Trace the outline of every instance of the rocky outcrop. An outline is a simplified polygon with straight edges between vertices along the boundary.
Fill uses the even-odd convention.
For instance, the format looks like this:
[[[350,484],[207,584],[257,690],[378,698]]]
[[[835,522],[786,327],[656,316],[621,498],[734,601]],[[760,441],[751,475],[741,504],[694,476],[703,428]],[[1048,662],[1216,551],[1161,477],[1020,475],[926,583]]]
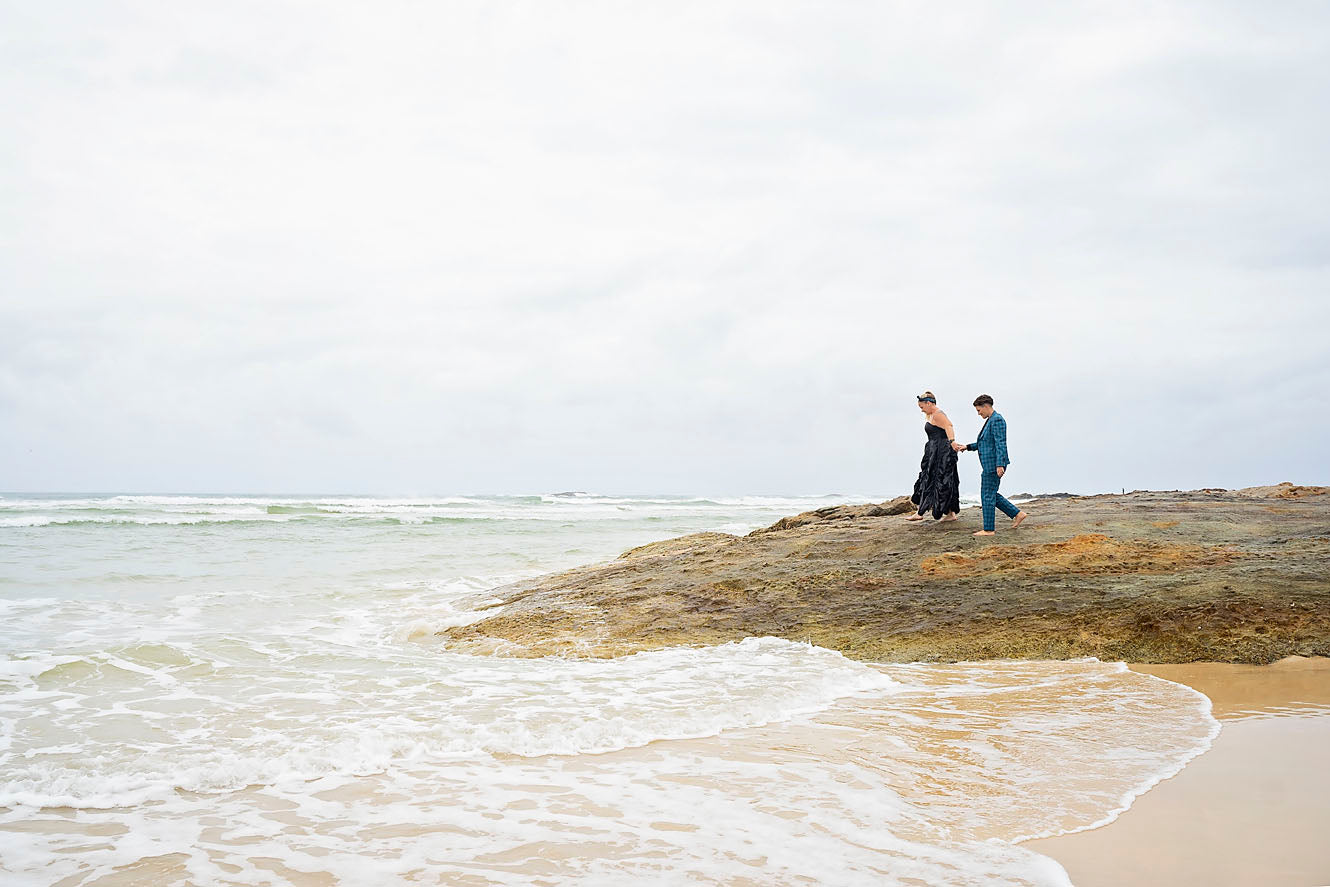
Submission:
[[[498,589],[492,616],[441,632],[448,644],[462,649],[523,655],[613,656],[679,644],[711,644],[766,634],[818,644],[858,658],[890,661],[1084,657],[1141,662],[1219,661],[1265,663],[1290,655],[1330,655],[1330,488],[1281,485],[1233,491],[1150,492],[1043,499],[1028,505],[1032,517],[1017,531],[1000,522],[998,537],[974,538],[978,512],[967,509],[956,523],[907,523],[908,500],[820,509],[784,519],[744,537],[706,532],[642,546],[616,560]]]

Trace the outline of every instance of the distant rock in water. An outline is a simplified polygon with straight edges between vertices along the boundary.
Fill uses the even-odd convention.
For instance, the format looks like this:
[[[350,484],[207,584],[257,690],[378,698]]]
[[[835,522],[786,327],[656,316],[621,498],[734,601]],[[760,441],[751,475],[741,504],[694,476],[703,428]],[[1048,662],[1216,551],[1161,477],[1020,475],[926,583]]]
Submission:
[[[1062,492],[1056,493],[1019,493],[1007,497],[1012,500],[1018,499],[1027,500],[1041,499],[1039,500],[1078,498],[1077,494]]]
[[[606,657],[683,644],[715,644],[764,634],[813,643],[856,658],[889,661],[1083,657],[1140,662],[1218,661],[1264,663],[1290,655],[1330,655],[1330,488],[1284,484],[1233,491],[1137,492],[1121,495],[1035,497],[1027,524],[1015,532],[1000,518],[997,537],[974,538],[979,510],[967,509],[956,523],[905,522],[901,516],[914,511],[906,496],[882,503],[821,508],[786,518],[742,537],[721,533],[702,533],[641,546],[612,561],[501,588],[484,596],[501,601],[487,618],[440,632],[451,646],[488,653]]]

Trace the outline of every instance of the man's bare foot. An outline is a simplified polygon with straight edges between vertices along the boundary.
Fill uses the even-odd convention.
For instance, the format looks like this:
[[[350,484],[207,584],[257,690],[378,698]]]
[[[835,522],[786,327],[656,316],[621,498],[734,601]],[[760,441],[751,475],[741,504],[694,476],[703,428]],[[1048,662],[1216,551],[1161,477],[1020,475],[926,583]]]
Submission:
[[[1021,510],[1013,520],[1012,527],[1014,529],[1020,526],[1022,522],[1024,522],[1028,516],[1028,513]]]
[[[920,514],[914,514],[907,517],[904,520],[913,522],[920,521],[924,520],[924,515]]]
[[[950,522],[958,520],[958,514],[953,513],[946,515],[939,520],[942,522]]]
[[[981,530],[973,533],[974,536],[992,536],[996,535],[995,531],[987,531]]]

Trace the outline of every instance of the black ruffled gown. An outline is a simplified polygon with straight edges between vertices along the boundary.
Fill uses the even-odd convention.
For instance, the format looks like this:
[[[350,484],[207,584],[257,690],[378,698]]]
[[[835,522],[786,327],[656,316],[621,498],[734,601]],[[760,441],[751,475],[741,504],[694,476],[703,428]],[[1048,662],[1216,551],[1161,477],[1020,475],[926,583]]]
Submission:
[[[931,512],[934,519],[940,519],[944,514],[959,512],[959,479],[957,465],[957,454],[953,449],[944,429],[931,423],[925,423],[927,438],[921,463],[921,469],[910,500],[918,506],[918,514],[922,515]]]

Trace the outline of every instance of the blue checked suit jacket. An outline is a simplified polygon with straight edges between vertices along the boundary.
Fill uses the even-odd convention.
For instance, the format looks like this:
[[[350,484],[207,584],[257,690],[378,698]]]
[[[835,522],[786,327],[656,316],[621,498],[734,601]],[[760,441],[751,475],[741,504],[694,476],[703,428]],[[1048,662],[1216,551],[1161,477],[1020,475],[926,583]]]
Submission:
[[[966,450],[977,450],[982,468],[985,472],[994,473],[998,467],[1005,467],[1009,465],[1007,446],[1007,431],[1005,419],[995,411],[980,431],[977,441],[966,446]]]

